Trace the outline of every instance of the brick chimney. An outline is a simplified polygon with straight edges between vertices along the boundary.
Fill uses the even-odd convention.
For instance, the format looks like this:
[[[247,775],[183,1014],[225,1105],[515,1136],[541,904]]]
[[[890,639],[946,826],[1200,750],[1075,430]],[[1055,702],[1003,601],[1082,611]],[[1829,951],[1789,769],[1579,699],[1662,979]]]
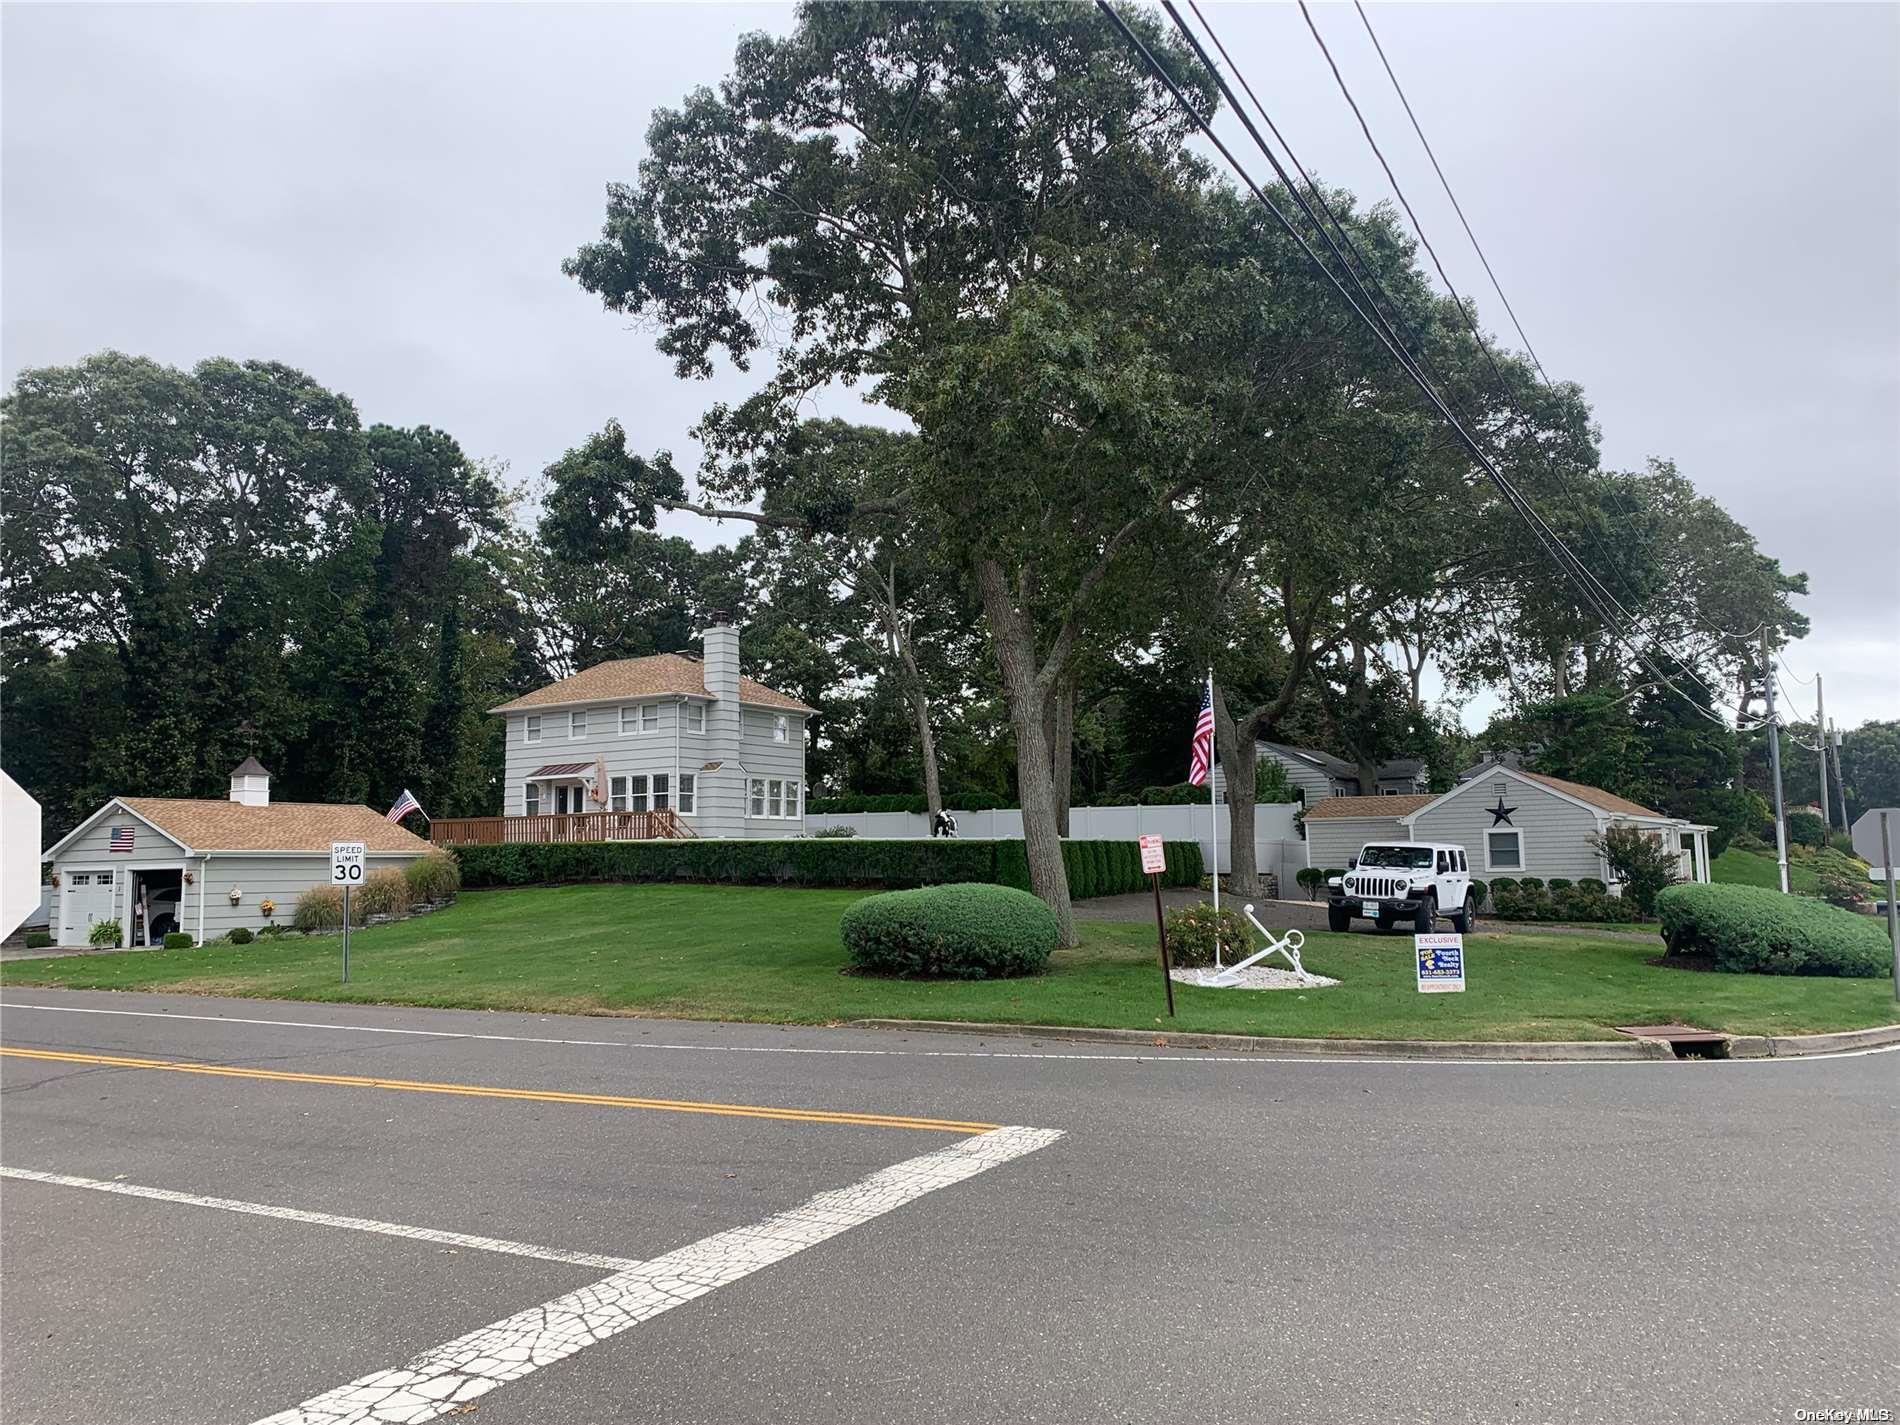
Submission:
[[[230,801],[241,805],[262,807],[269,805],[269,789],[270,773],[253,757],[248,757],[231,772],[229,796]]]

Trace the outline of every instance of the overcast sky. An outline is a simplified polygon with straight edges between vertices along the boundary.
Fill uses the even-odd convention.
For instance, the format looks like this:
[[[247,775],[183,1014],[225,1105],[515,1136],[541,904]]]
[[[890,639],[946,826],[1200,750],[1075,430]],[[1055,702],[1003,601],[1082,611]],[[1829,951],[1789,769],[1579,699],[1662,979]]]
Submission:
[[[184,366],[213,355],[282,359],[354,399],[366,422],[430,423],[526,477],[617,415],[638,447],[698,459],[686,432],[708,402],[747,388],[742,377],[683,387],[644,337],[561,277],[558,263],[600,227],[606,182],[634,178],[650,110],[723,75],[740,32],[789,27],[790,9],[766,6],[8,6],[4,9],[0,176],[0,360],[5,376],[112,347]],[[1814,634],[1788,654],[1798,675],[1826,674],[1829,712],[1844,725],[1900,715],[1900,62],[1900,9],[1890,5],[1378,5],[1371,18],[1538,354],[1553,377],[1582,382],[1614,468],[1665,455],[1755,532],[1769,553],[1811,576]],[[1371,200],[1390,191],[1294,6],[1203,5],[1306,163]],[[1504,320],[1350,8],[1327,5],[1315,16],[1454,279],[1496,328]],[[739,533],[679,522],[698,541]]]

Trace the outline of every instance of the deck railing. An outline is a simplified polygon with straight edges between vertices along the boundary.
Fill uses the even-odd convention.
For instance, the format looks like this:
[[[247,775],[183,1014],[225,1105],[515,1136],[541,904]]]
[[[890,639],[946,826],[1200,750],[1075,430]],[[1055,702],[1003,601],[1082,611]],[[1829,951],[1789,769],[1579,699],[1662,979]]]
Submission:
[[[693,838],[696,834],[673,810],[650,811],[611,811],[570,814],[557,813],[517,816],[439,818],[430,825],[430,841],[444,846],[514,843],[578,843]]]

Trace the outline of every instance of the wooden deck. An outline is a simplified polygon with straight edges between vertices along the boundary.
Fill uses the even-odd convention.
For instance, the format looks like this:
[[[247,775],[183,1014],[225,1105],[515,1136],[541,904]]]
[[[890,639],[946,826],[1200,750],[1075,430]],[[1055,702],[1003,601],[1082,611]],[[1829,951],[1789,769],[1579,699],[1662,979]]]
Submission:
[[[526,843],[558,844],[695,838],[696,834],[673,810],[641,811],[454,818],[439,818],[429,825],[430,841],[445,846]]]

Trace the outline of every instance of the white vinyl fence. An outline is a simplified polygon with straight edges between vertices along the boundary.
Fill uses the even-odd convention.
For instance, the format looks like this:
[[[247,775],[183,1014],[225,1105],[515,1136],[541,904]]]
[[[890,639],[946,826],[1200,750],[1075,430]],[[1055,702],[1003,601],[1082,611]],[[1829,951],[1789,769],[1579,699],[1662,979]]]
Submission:
[[[1216,827],[1207,804],[1195,805],[1080,807],[1070,810],[1069,837],[1078,840],[1134,840],[1142,835],[1160,835],[1168,840],[1198,840],[1207,865],[1214,865],[1212,834]],[[1282,897],[1301,896],[1293,876],[1307,864],[1305,842],[1299,838],[1294,823],[1298,807],[1287,802],[1255,805],[1255,843],[1258,869],[1278,875]],[[836,827],[850,827],[860,837],[893,839],[929,836],[928,817],[921,812],[806,814],[803,827],[807,835]],[[964,811],[948,807],[958,824],[960,838],[1017,840],[1023,838],[1022,817],[1019,810]],[[1231,870],[1227,807],[1218,807],[1219,865],[1223,873]]]

